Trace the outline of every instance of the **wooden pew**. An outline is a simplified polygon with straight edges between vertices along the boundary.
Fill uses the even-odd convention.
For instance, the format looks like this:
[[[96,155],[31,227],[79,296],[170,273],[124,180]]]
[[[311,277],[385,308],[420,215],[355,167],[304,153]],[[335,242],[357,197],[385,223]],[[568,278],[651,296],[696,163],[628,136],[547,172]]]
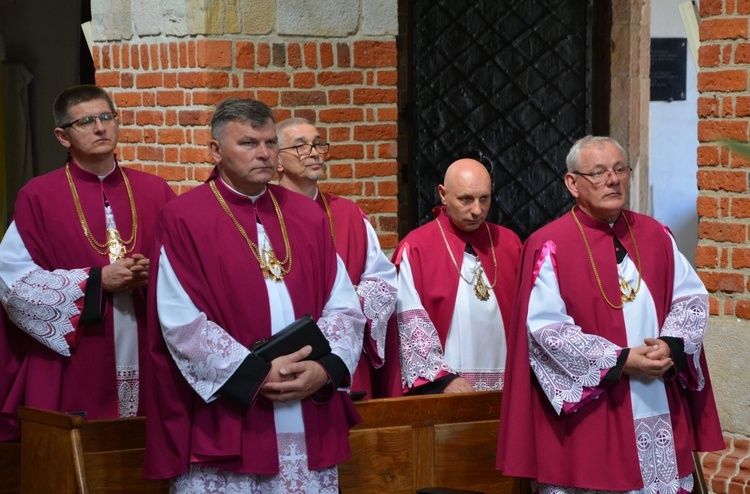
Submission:
[[[168,481],[153,481],[142,478],[143,455],[145,443],[145,421],[142,417],[111,420],[86,420],[78,416],[30,408],[21,407],[18,412],[22,422],[21,491],[25,494],[69,493],[74,494],[118,493],[140,494],[167,493],[169,489]]]
[[[357,407],[364,421],[352,430],[350,440],[354,456],[339,466],[341,491],[345,494],[414,494],[417,489],[436,486],[448,488],[473,490],[491,494],[521,494],[529,488],[515,479],[504,476],[494,468],[497,444],[499,415],[502,392],[483,392],[478,393],[383,399],[358,402]]]
[[[472,489],[488,493],[510,493],[515,483],[494,470],[501,392],[463,395],[398,398],[358,402],[357,407],[364,420],[352,431],[351,440],[354,457],[340,466],[341,488],[344,494],[387,493],[413,493],[419,488],[434,486]],[[87,494],[104,493],[168,493],[168,482],[142,479],[143,450],[145,442],[144,418],[109,420],[86,420],[78,416],[29,408],[19,408],[19,415],[22,419],[21,490],[24,494],[59,492]]]
[[[384,399],[359,402],[355,404],[364,421],[351,431],[353,457],[339,466],[341,490],[345,494],[367,494],[371,493],[414,494],[417,489],[435,487],[476,490],[488,494],[529,494],[528,482],[506,477],[494,469],[496,450],[501,392]],[[145,421],[142,417],[111,420],[86,420],[78,416],[23,407],[18,410],[22,423],[23,443],[0,443],[0,494],[99,493],[145,494],[168,493],[169,481],[152,481],[141,478],[145,439]],[[695,494],[708,493],[700,468],[700,461],[696,461]]]
[[[17,494],[20,492],[21,470],[21,443],[0,443],[0,494]]]

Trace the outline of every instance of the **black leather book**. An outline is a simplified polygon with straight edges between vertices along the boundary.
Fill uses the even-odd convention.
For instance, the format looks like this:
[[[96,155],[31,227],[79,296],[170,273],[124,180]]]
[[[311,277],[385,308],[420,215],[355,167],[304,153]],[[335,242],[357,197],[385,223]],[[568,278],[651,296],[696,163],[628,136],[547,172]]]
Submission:
[[[317,360],[331,352],[330,344],[314,320],[307,314],[289,325],[269,338],[258,341],[252,345],[251,352],[269,362],[278,357],[292,353],[307,345],[311,345],[313,350],[305,360]]]

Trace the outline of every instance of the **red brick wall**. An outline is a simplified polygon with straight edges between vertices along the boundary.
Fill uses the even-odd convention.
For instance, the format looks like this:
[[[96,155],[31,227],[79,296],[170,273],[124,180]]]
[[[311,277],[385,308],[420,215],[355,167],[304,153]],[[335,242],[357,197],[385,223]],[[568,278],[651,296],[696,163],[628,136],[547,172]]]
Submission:
[[[748,84],[748,67],[750,63],[750,0],[702,0],[700,4],[700,37],[698,87],[700,94],[698,105],[698,136],[699,140],[697,181],[699,190],[697,205],[699,216],[699,244],[696,251],[696,267],[710,293],[710,310],[712,315],[729,318],[750,319],[750,249],[747,244],[750,228],[750,199],[747,195],[750,159],[729,151],[717,142],[723,139],[731,139],[747,143],[750,133],[750,88]]]
[[[124,165],[163,176],[179,194],[198,185],[207,177],[213,167],[207,148],[210,132],[209,125],[214,106],[229,95],[260,99],[274,108],[278,121],[292,116],[310,119],[332,145],[328,157],[328,177],[320,189],[354,199],[368,216],[379,235],[383,249],[393,249],[397,243],[397,100],[396,43],[374,41],[328,42],[259,42],[223,39],[201,39],[176,42],[98,44],[94,48],[96,82],[110,92],[120,113],[121,135],[118,156]]]
[[[750,87],[748,83],[748,66],[750,62],[750,0],[701,0],[700,5],[700,37],[698,87],[700,94],[698,105],[698,186],[699,242],[696,252],[696,267],[710,294],[710,308],[713,324],[724,321],[737,323],[750,319],[750,250],[747,242],[750,235],[750,199],[748,193],[749,158],[730,151],[719,143],[726,138],[747,143],[750,134]],[[748,491],[747,483],[750,479],[750,441],[745,438],[725,435],[726,450],[701,455],[703,470],[709,489],[717,493],[743,493]]]

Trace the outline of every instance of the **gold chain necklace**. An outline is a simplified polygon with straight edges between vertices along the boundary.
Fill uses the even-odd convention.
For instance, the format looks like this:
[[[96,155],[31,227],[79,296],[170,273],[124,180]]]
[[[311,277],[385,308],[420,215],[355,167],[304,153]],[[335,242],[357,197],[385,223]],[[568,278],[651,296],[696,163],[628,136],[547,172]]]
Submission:
[[[494,245],[489,227],[485,221],[484,223],[489,237],[493,261],[495,273],[494,281],[489,287],[483,282],[481,263],[479,269],[475,271],[474,276],[471,280],[467,280],[462,273],[451,250],[439,219],[435,219],[451,259],[461,279],[471,286],[476,281],[474,288],[475,296],[480,300],[485,301],[489,299],[489,290],[494,289],[498,279],[498,275],[496,255],[494,249]]]
[[[335,231],[332,214],[327,200],[325,196],[322,192],[318,191],[321,196],[322,201],[327,215],[329,219],[331,234],[333,240],[335,245],[336,239]]]
[[[604,291],[603,286],[596,267],[593,255],[581,224],[574,211],[575,205],[571,209],[571,213],[578,228],[582,236],[589,258],[596,279],[601,293],[608,305],[614,309],[618,310],[623,308],[625,303],[634,300],[640,288],[642,279],[642,270],[641,261],[638,248],[630,225],[626,215],[622,214],[635,249],[637,262],[638,278],[637,285],[635,289],[621,276],[618,269],[618,278],[620,279],[621,305],[615,305],[609,301]]]
[[[107,240],[104,244],[97,241],[87,223],[81,205],[70,171],[69,162],[65,166],[65,171],[67,179],[81,226],[88,241],[96,253],[103,256],[108,255],[111,261],[123,259],[128,253],[132,252],[136,244],[138,223],[135,203],[131,187],[128,179],[123,169],[118,167],[122,176],[127,192],[130,204],[132,224],[132,236],[125,242],[117,229],[107,231]]]
[[[278,260],[272,248],[267,248],[259,249],[257,245],[250,240],[244,228],[235,217],[219,192],[214,181],[210,181],[210,186],[217,200],[227,215],[232,221],[239,232],[247,243],[250,249],[260,266],[264,279],[270,279],[277,282],[282,280],[292,270],[292,259],[289,241],[282,213],[273,193],[269,188],[268,192],[273,204],[280,226],[286,254],[286,258],[282,261]],[[286,268],[283,267],[287,264]]]

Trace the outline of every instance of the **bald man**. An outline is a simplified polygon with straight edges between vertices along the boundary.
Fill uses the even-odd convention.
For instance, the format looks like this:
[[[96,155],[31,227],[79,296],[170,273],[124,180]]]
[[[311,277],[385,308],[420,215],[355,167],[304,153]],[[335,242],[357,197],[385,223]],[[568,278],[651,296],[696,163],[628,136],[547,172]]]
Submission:
[[[401,241],[392,259],[399,270],[396,318],[400,347],[402,383],[404,394],[428,394],[499,390],[503,389],[506,351],[505,327],[509,324],[517,271],[520,260],[521,240],[512,231],[486,221],[491,199],[491,178],[485,167],[476,160],[461,159],[448,166],[442,186],[438,186],[442,205],[433,210],[436,219],[410,233]]]

